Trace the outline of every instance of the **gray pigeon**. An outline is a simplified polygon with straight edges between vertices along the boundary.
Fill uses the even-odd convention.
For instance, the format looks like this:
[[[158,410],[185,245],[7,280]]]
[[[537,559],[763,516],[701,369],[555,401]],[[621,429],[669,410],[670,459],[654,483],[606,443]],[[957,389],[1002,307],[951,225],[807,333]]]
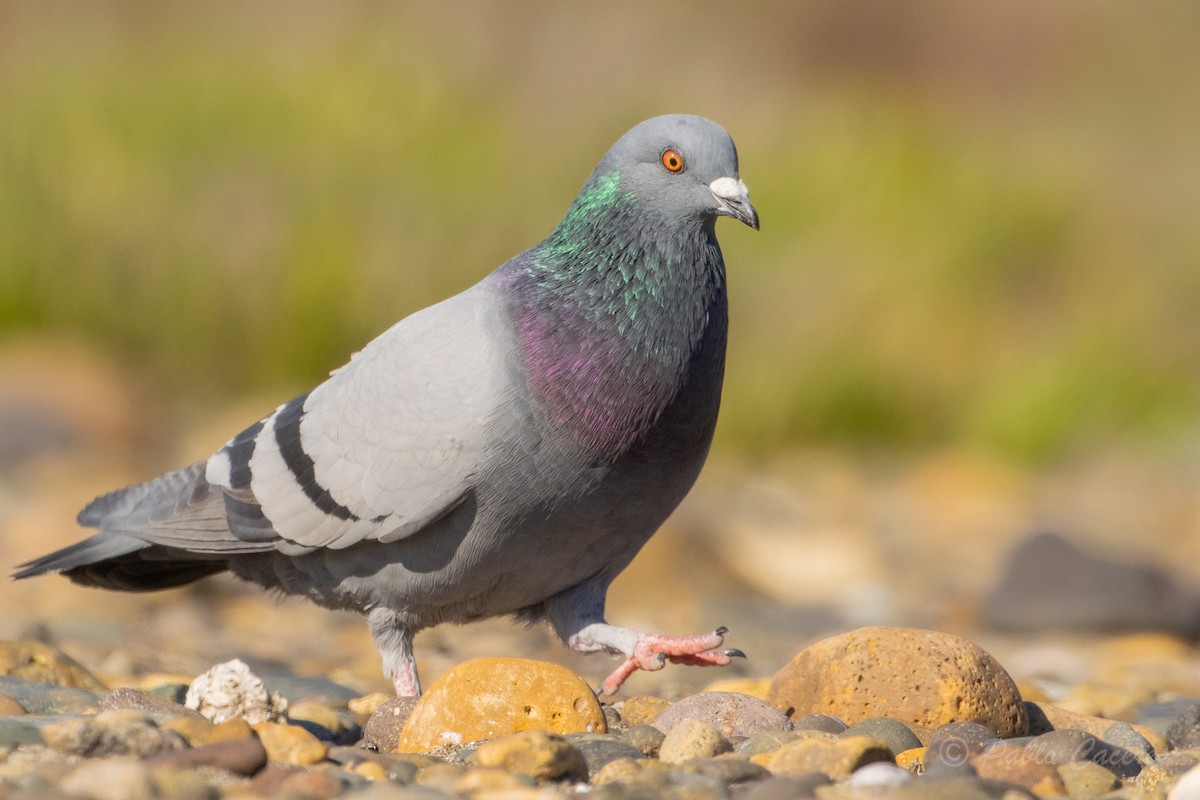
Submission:
[[[322,384],[245,429],[207,460],[93,500],[78,516],[79,524],[99,530],[90,538],[22,565],[14,578],[60,572],[83,585],[136,592],[173,587],[226,570],[258,585],[364,614],[398,696],[421,694],[411,643],[416,631],[444,622],[460,623],[504,614],[549,623],[562,640],[578,651],[611,651],[627,659],[601,686],[611,696],[635,669],[659,670],[666,662],[725,666],[738,651],[721,649],[726,630],[686,638],[649,634],[608,625],[604,617],[606,589],[688,492],[707,455],[720,402],[727,329],[725,266],[714,231],[716,217],[729,216],[757,229],[760,223],[739,175],[735,145],[721,126],[697,116],[672,115],[649,119],[630,130],[607,152],[553,233],[462,293],[407,317],[379,336]]]

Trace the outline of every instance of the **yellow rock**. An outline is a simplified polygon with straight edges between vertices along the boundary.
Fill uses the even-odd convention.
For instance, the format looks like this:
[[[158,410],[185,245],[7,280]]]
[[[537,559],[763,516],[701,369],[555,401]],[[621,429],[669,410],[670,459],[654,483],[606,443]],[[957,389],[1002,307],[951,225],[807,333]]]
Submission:
[[[167,721],[160,726],[164,729],[173,731],[179,734],[193,747],[211,742],[217,727],[208,720],[198,716],[185,715]]]
[[[670,706],[670,702],[661,698],[650,696],[634,696],[627,699],[621,704],[620,713],[622,722],[629,727],[640,724],[650,724]]]
[[[53,684],[66,687],[79,688],[97,692],[107,692],[108,687],[82,666],[61,651],[37,641],[0,641],[0,675],[9,676],[32,682]]]
[[[766,766],[773,774],[796,775],[814,771],[822,772],[833,778],[845,777],[864,765],[878,761],[893,762],[893,756],[886,744],[872,737],[862,736],[852,736],[832,742],[814,738],[791,741],[775,750]]]
[[[236,717],[215,726],[210,741],[212,742],[246,738],[256,735],[254,729],[244,718]]]
[[[576,781],[586,781],[589,775],[583,753],[560,736],[549,734],[542,730],[528,730],[481,744],[471,756],[469,761],[478,766],[488,768],[500,768],[511,773],[523,773],[540,781],[564,779]]]
[[[360,724],[366,721],[384,705],[395,697],[395,695],[381,692],[376,692],[364,696],[351,699],[348,703],[349,710],[353,713]]]
[[[369,781],[385,781],[389,779],[389,775],[387,769],[377,762],[369,761],[365,761],[352,768],[351,772]]]
[[[342,722],[335,711],[323,704],[312,700],[306,700],[290,705],[287,711],[288,719],[308,722],[322,727],[335,733],[345,730]]]
[[[427,752],[438,747],[491,739],[526,730],[543,729],[552,733],[607,732],[605,717],[592,689],[581,677],[563,667],[551,663],[515,658],[481,658],[464,662],[437,679],[417,703],[400,735],[395,752]]]
[[[851,725],[873,717],[888,717],[912,724],[934,728],[955,721],[974,721],[988,726],[1004,739],[1024,735],[1028,726],[1025,706],[1011,677],[991,655],[964,638],[945,633],[911,628],[867,627],[817,641],[805,648],[774,676],[767,700],[794,719],[813,713],[832,715]]]
[[[896,755],[895,760],[897,765],[910,771],[917,772],[923,769],[926,755],[928,747],[918,747],[906,750]]]
[[[268,722],[263,722],[253,726],[268,754],[269,760],[302,766],[314,764],[324,760],[328,752],[328,747],[305,729],[298,726]]]
[[[25,708],[16,700],[10,697],[4,695],[0,695],[0,716],[18,716],[26,713]]]

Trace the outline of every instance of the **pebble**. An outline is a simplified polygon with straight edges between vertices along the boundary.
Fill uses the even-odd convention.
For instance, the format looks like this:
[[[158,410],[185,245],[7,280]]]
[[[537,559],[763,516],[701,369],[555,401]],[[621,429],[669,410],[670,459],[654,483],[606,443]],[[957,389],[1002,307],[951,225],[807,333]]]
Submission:
[[[732,746],[727,738],[713,726],[695,719],[684,719],[667,731],[659,751],[659,761],[668,764],[680,764],[694,759],[709,758],[732,750]]]
[[[376,692],[350,699],[347,703],[347,707],[355,716],[357,722],[362,725],[373,715],[389,703],[398,700],[409,699],[407,698],[398,698],[391,694],[382,692]],[[415,704],[415,698],[412,699]]]
[[[1082,730],[1101,738],[1116,721],[1109,719],[1082,714],[1052,704],[1039,702],[1025,702],[1030,722],[1029,734],[1038,735],[1052,730],[1069,729]],[[1169,745],[1165,736],[1148,727],[1134,723],[1130,726],[1151,744],[1155,752],[1168,750]]]
[[[1184,708],[1172,721],[1165,733],[1168,744],[1172,749],[1182,750],[1200,747],[1200,704],[1193,703]]]
[[[99,695],[95,692],[84,689],[65,687],[50,683],[42,683],[11,676],[0,675],[0,694],[18,702],[28,714],[92,714],[98,711]]]
[[[793,721],[793,731],[818,731],[835,735],[844,732],[847,726],[844,722],[834,717],[817,713],[803,715]]]
[[[621,740],[639,750],[642,756],[649,757],[657,757],[665,736],[661,731],[654,727],[646,724],[639,724],[629,728],[620,735]]]
[[[771,703],[794,719],[811,713],[828,712],[850,724],[881,715],[921,726],[938,727],[952,721],[974,721],[988,726],[1004,737],[1025,735],[1028,725],[1027,712],[1014,682],[1000,664],[989,654],[966,639],[946,633],[908,628],[868,627],[820,640],[805,648],[775,675],[769,697]]]
[[[770,752],[775,750],[787,743],[801,737],[797,732],[773,731],[764,731],[737,745],[736,751],[748,757]]]
[[[1070,763],[1059,765],[1057,770],[1068,794],[1073,798],[1096,798],[1121,786],[1121,780],[1105,767],[1090,761],[1075,761]]]
[[[1144,763],[1152,761],[1155,755],[1155,748],[1144,736],[1139,733],[1127,722],[1116,722],[1107,728],[1102,737],[1103,741],[1128,750],[1136,755],[1140,754]]]
[[[91,692],[100,693],[108,691],[108,687],[80,664],[60,650],[38,641],[23,640],[19,641],[0,641],[0,675],[34,683],[50,684],[62,687],[83,689]]]
[[[1167,800],[1195,800],[1200,797],[1200,765],[1183,774],[1173,786],[1167,796]]]
[[[661,698],[649,696],[633,696],[621,703],[619,708],[622,721],[626,726],[634,726],[640,724],[653,724],[661,714],[665,712],[670,706],[670,702]]]
[[[194,769],[200,767],[210,767],[225,770],[236,775],[251,776],[268,764],[268,751],[256,736],[215,742],[159,755],[147,762],[152,766],[159,766],[174,769]]]
[[[854,724],[838,735],[840,739],[854,736],[863,736],[872,737],[886,744],[891,751],[893,755],[922,746],[922,742],[912,730],[901,721],[884,717],[876,717]]]
[[[119,688],[103,696],[98,703],[98,709],[101,711],[126,709],[144,712],[161,724],[178,717],[188,717],[204,719],[198,712],[173,701],[145,692],[130,688]]]
[[[879,761],[894,762],[894,757],[885,743],[869,737],[857,736],[830,742],[815,738],[798,739],[782,746],[768,757],[765,765],[772,773],[796,776],[815,771],[821,772],[834,778],[844,777],[867,764]]]
[[[595,774],[606,764],[619,758],[639,759],[646,755],[638,748],[620,738],[610,734],[571,734],[564,738],[583,754],[589,774]]]
[[[912,774],[897,765],[884,762],[874,762],[861,767],[850,776],[845,785],[860,790],[873,790],[899,786],[907,783],[913,779]]]
[[[772,774],[763,766],[753,763],[747,757],[734,753],[726,753],[709,758],[696,759],[686,763],[685,769],[713,778],[728,786],[761,780],[768,777]]]
[[[150,800],[155,794],[150,770],[144,763],[132,758],[88,760],[61,778],[59,786],[66,793],[91,800]]]
[[[416,697],[391,697],[388,701],[380,704],[363,726],[363,746],[368,749],[380,752],[390,752],[396,750],[400,740],[401,733],[418,700]]]
[[[652,725],[667,734],[684,720],[696,720],[712,726],[728,739],[743,740],[763,731],[791,731],[792,724],[786,715],[766,701],[749,695],[727,692],[706,691],[689,696],[672,704],[655,719]]]
[[[742,800],[805,800],[818,797],[817,791],[823,787],[832,785],[833,780],[821,772],[811,772],[803,775],[789,776],[776,775],[755,784],[742,796]]]
[[[23,705],[15,699],[4,695],[0,695],[0,717],[17,716],[27,713]]]
[[[179,738],[167,731],[161,730],[151,717],[143,712],[130,710],[114,710],[102,712],[93,717],[70,719],[45,725],[40,732],[47,745],[65,754],[90,758],[118,755],[146,757],[176,749],[180,742]]]
[[[266,750],[271,761],[301,766],[315,764],[324,760],[328,752],[328,745],[300,726],[271,722],[261,722],[252,726]]]
[[[981,778],[1010,782],[1028,788],[1036,794],[1065,794],[1066,788],[1055,764],[1036,751],[1017,744],[999,742],[971,758],[970,763]]]
[[[533,729],[491,740],[480,745],[468,759],[470,763],[483,767],[498,767],[509,771],[527,774],[539,781],[554,780],[586,781],[588,777],[588,767],[583,753],[561,736],[551,734],[539,729]]]
[[[581,677],[559,665],[527,659],[509,658],[478,658],[461,663],[438,678],[416,704],[401,733],[397,748],[401,751],[426,752],[447,745],[455,746],[537,728],[554,733],[607,732],[605,717],[592,689]]]

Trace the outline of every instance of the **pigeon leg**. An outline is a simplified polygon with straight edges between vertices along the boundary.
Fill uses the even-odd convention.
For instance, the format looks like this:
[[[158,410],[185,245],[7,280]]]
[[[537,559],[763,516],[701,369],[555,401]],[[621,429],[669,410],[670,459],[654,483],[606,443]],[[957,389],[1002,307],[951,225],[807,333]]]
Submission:
[[[626,661],[606,678],[601,687],[601,693],[608,696],[615,695],[625,680],[638,669],[653,671],[662,669],[666,662],[697,666],[726,666],[736,657],[745,657],[741,651],[733,649],[720,649],[728,629],[721,627],[710,633],[693,636],[672,636],[638,632],[613,626],[601,622],[587,625],[568,638],[568,643],[572,648],[584,652],[606,650],[626,655]]]
[[[402,624],[395,613],[387,609],[375,608],[368,614],[368,621],[372,634],[382,658],[385,675],[392,680],[397,697],[419,697],[421,693],[421,686],[414,659],[412,642],[413,634],[409,628]]]

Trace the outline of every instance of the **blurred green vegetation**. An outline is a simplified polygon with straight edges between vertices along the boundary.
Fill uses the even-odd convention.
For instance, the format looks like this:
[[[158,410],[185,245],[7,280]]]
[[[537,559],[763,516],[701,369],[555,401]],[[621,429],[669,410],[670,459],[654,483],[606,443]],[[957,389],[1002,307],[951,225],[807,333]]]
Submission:
[[[965,445],[1032,462],[1111,443],[1165,448],[1196,441],[1200,407],[1200,6],[1126,4],[764,3],[749,10],[716,3],[512,4],[114,3],[9,2],[0,8],[0,334],[70,334],[117,354],[182,404],[305,388],[397,318],[466,286],[549,231],[609,143],[641,117],[677,110],[712,116],[733,132],[764,229],[758,234],[722,224],[734,314],[720,448],[754,454],[799,444],[891,450]]]

